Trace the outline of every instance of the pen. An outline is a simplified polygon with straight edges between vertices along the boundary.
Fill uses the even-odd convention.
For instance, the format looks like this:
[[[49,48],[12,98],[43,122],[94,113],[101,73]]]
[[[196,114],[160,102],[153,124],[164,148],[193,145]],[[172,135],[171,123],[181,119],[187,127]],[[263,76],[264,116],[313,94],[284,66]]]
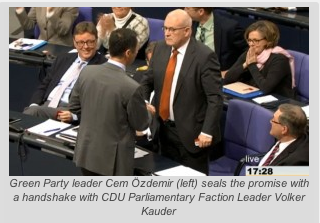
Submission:
[[[56,129],[52,129],[44,131],[43,133],[47,133],[60,130],[62,128],[54,128]]]

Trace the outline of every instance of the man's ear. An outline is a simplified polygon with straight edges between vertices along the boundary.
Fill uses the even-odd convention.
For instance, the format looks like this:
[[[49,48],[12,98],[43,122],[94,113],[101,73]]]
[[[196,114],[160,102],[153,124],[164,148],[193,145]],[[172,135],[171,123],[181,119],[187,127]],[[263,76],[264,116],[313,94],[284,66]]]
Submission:
[[[287,126],[283,125],[282,126],[282,133],[281,131],[282,135],[287,135],[289,132],[289,130]]]

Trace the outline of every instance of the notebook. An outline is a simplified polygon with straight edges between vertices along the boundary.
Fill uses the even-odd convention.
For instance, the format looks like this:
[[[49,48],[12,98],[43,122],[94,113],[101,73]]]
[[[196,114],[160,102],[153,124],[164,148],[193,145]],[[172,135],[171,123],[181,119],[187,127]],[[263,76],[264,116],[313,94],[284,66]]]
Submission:
[[[260,89],[244,83],[240,82],[236,82],[234,83],[233,83],[226,85],[223,86],[223,92],[235,96],[242,98],[252,98],[263,94],[263,93]]]
[[[20,38],[16,40],[9,44],[9,49],[16,50],[34,50],[48,43],[46,42],[48,41],[36,39]]]

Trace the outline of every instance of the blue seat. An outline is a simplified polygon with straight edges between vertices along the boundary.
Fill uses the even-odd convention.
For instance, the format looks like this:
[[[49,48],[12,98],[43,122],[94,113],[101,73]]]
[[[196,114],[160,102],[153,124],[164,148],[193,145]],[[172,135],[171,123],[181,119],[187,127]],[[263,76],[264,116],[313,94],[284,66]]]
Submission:
[[[75,26],[75,25],[79,23],[79,22],[86,21],[92,21],[92,7],[79,7],[79,14],[73,25],[73,30]],[[38,25],[36,25],[34,29],[34,36],[36,40],[39,36],[40,34],[40,31]]]
[[[164,24],[164,20],[151,18],[147,18],[149,26],[150,32],[149,38],[149,42],[163,40],[164,38],[164,33],[162,29],[162,28]]]
[[[269,134],[271,126],[270,120],[273,116],[272,112],[256,104],[236,99],[229,102],[226,119],[224,137],[224,155],[216,160],[210,162],[209,169],[209,175],[214,176],[231,176],[233,175],[240,160],[247,155],[251,155],[265,153],[268,151],[275,141],[274,137]]]
[[[296,87],[298,95],[298,99],[303,102],[308,103],[309,103],[309,55],[307,54],[292,50],[288,50],[289,53],[294,57],[295,69],[295,79]]]

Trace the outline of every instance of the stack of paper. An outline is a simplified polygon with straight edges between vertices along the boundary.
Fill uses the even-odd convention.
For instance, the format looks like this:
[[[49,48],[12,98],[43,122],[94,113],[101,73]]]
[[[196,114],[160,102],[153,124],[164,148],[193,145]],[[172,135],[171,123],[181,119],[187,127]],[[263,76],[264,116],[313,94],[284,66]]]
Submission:
[[[265,96],[259,97],[252,99],[254,101],[259,104],[271,102],[276,101],[277,101],[279,100],[275,97],[271,95],[267,95]]]
[[[35,39],[19,38],[21,39],[16,40],[9,44],[9,49],[18,50],[34,50],[48,43],[47,42],[47,41]]]
[[[80,126],[76,126],[76,127],[71,128],[59,133],[59,134],[56,135],[56,137],[64,140],[67,141],[74,143],[76,142],[77,135],[79,127]]]
[[[26,130],[29,132],[41,135],[48,136],[56,133],[70,126],[70,124],[65,123],[57,121],[50,119],[48,119],[48,120],[35,126],[28,129]]]
[[[190,168],[182,165],[179,166],[167,169],[161,171],[155,172],[156,175],[161,176],[206,176],[205,174]]]

